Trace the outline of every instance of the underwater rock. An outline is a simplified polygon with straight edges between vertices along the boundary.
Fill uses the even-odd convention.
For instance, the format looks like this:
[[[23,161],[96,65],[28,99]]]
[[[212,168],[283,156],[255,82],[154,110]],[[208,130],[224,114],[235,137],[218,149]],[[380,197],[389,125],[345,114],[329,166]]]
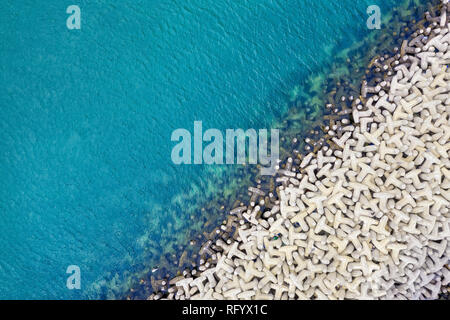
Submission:
[[[200,261],[199,271],[172,279],[169,283],[168,294],[160,292],[150,295],[151,299],[435,299],[448,292],[450,273],[448,266],[450,258],[450,97],[450,72],[447,66],[450,62],[450,26],[448,16],[448,0],[442,0],[439,14],[428,12],[424,24],[403,43],[401,52],[372,61],[378,77],[362,83],[360,99],[352,99],[351,121],[338,120],[331,128],[331,146],[319,146],[296,163],[298,154],[279,165],[274,192],[267,193],[259,188],[250,187],[251,201],[247,206],[242,204],[229,212],[235,220],[229,220],[224,224],[226,233],[234,232],[234,236],[205,242],[199,254],[207,253]]]

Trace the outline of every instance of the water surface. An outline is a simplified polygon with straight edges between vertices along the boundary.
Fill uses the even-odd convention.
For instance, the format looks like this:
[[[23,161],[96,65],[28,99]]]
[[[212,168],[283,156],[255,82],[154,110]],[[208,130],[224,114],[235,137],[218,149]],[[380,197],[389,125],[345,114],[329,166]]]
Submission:
[[[171,132],[179,127],[193,131],[193,121],[202,120],[204,128],[268,128],[285,113],[291,90],[306,78],[332,62],[334,50],[348,47],[373,32],[366,28],[366,7],[377,3],[384,12],[389,12],[398,2],[393,0],[344,0],[336,1],[278,0],[217,1],[209,0],[177,1],[75,1],[19,1],[5,0],[0,9],[0,232],[0,298],[50,299],[59,298],[111,298],[119,296],[130,275],[159,264],[161,256],[176,249],[174,244],[186,242],[187,231],[195,226],[195,208],[214,195],[220,196],[222,187],[209,184],[223,168],[206,168],[202,166],[174,166],[171,161]],[[67,30],[65,9],[72,4],[81,6],[82,30]],[[82,290],[66,289],[67,265],[80,265],[82,276]],[[192,211],[194,220],[186,216]]]

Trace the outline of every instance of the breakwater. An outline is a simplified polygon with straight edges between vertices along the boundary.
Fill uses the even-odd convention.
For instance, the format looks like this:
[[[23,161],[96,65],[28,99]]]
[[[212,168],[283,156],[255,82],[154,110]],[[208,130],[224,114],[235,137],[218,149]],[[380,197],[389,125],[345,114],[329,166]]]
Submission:
[[[372,60],[357,96],[340,96],[341,106],[331,103],[327,104],[335,115],[324,129],[326,135],[316,140],[309,137],[306,143],[307,156],[296,153],[281,163],[273,192],[266,193],[258,187],[248,189],[252,196],[250,202],[241,205],[231,211],[227,221],[221,227],[221,239],[205,243],[201,249],[200,267],[186,270],[179,277],[159,281],[160,291],[150,297],[218,299],[229,298],[250,299],[281,298],[436,298],[446,291],[449,279],[447,266],[449,229],[448,206],[448,137],[448,30],[447,3],[443,1],[437,15],[433,9],[425,15],[426,20],[418,25],[390,55],[384,55]]]

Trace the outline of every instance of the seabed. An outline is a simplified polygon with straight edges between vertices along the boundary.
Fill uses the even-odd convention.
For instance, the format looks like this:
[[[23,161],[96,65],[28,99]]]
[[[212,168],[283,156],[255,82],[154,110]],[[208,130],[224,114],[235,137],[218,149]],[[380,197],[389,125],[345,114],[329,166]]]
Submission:
[[[429,1],[426,6],[414,0],[405,2],[385,18],[381,32],[371,32],[370,37],[335,55],[336,61],[294,88],[287,99],[287,112],[279,123],[274,124],[273,128],[280,128],[281,137],[279,173],[274,177],[261,177],[257,166],[238,167],[231,173],[225,169],[215,173],[216,178],[206,188],[210,193],[202,196],[211,200],[199,206],[199,191],[193,185],[192,192],[177,199],[183,214],[173,211],[173,223],[178,224],[180,229],[189,224],[189,232],[175,241],[163,238],[160,247],[172,243],[171,253],[162,257],[158,266],[148,266],[131,278],[131,289],[126,292],[123,299],[159,299],[163,298],[186,299],[193,297],[205,299],[224,298],[235,298],[246,299],[255,298],[250,289],[241,288],[228,296],[214,295],[204,287],[209,283],[219,285],[221,278],[210,274],[202,278],[202,284],[192,285],[192,280],[201,278],[201,274],[216,267],[221,257],[226,256],[231,260],[236,260],[234,265],[229,261],[229,267],[243,278],[253,285],[247,276],[241,274],[242,270],[255,270],[256,275],[266,267],[265,263],[257,262],[243,269],[239,260],[245,260],[245,250],[230,257],[231,245],[243,242],[242,230],[270,229],[270,244],[265,242],[260,250],[290,250],[280,248],[292,246],[292,232],[286,225],[280,229],[273,224],[278,220],[292,218],[280,202],[287,201],[286,207],[292,206],[288,199],[294,196],[288,192],[291,183],[297,184],[296,175],[305,173],[308,168],[320,152],[322,158],[333,157],[333,152],[344,148],[347,127],[357,126],[353,111],[364,112],[365,108],[357,109],[361,105],[365,105],[370,95],[379,93],[372,89],[384,82],[390,82],[398,55],[403,57],[405,48],[404,40],[414,38],[418,30],[425,30],[428,25],[438,22],[440,1]],[[259,293],[259,298],[292,298],[292,296],[318,299],[327,296],[324,292],[309,294],[295,292],[299,287],[293,289],[286,284],[287,289],[263,288],[268,293]],[[288,269],[308,249],[303,248],[297,256],[284,252]],[[298,233],[308,233],[298,218],[291,226]],[[439,297],[448,297],[448,285],[441,281]],[[274,273],[275,283],[280,286],[279,274],[290,274],[282,267]],[[438,243],[445,243],[442,255],[448,255],[448,236]],[[326,232],[334,232],[325,227],[316,236],[323,237]],[[443,212],[444,221],[449,222],[448,213]],[[320,262],[317,256],[309,267]],[[371,93],[362,92],[361,87],[367,87]],[[159,254],[157,248],[151,248],[155,255]],[[351,273],[363,272],[356,267]],[[392,74],[384,73],[385,65]],[[444,267],[448,271],[448,260]],[[431,13],[425,18],[426,10]],[[446,164],[448,170],[448,151]],[[300,237],[296,241],[305,241]],[[377,217],[378,221],[386,221]],[[229,285],[228,292],[233,289]]]

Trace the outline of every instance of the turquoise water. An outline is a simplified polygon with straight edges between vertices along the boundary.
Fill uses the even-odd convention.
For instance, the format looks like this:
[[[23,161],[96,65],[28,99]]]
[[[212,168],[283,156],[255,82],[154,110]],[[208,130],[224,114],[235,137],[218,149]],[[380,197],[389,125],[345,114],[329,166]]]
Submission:
[[[174,200],[196,188],[198,195],[192,202],[201,202],[206,183],[215,172],[200,166],[174,166],[171,161],[171,132],[179,127],[193,131],[194,120],[202,120],[204,128],[267,128],[284,114],[290,90],[308,76],[333,61],[332,49],[345,48],[373,32],[366,28],[366,7],[377,3],[385,13],[397,4],[394,0],[344,0],[336,1],[278,0],[219,1],[207,0],[179,1],[55,1],[5,0],[0,8],[0,298],[50,299],[55,298],[108,298],[106,286],[122,286],[129,274],[157,264],[167,248],[160,245],[183,237],[190,223],[176,224],[185,213],[184,207]],[[67,30],[65,9],[73,3],[81,7],[81,30]],[[80,265],[82,290],[67,290],[65,269],[70,265]]]

